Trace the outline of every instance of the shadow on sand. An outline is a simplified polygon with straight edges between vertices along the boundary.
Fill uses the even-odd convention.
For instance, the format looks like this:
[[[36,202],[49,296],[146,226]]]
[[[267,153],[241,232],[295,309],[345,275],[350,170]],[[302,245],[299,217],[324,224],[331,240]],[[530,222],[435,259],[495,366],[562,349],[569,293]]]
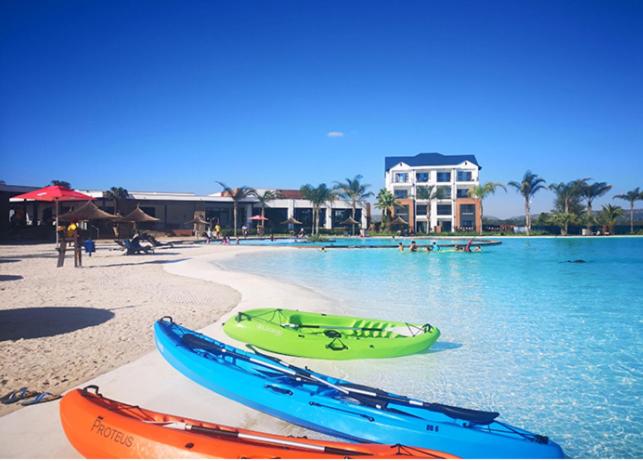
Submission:
[[[19,275],[6,275],[0,274],[0,281],[12,281],[19,280],[23,279],[23,276]]]
[[[38,308],[27,308],[0,310],[0,341],[47,337],[66,333],[101,324],[113,318],[115,314],[109,310],[84,307],[40,307]]]
[[[9,263],[18,262],[21,260],[19,259],[14,259],[0,258],[0,264],[5,263]]]
[[[127,263],[121,263],[105,265],[93,266],[99,268],[102,267],[113,267],[134,266],[152,264],[169,264],[184,261],[189,258],[180,258],[182,259],[170,260],[157,260],[137,262]],[[92,266],[87,266],[90,267]]]

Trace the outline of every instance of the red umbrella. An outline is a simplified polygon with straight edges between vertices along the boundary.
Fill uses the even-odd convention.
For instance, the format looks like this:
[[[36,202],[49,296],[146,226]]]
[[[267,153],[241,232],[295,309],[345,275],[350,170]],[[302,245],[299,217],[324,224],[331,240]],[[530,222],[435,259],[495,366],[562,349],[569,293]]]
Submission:
[[[59,207],[58,203],[61,201],[83,201],[94,200],[94,197],[89,196],[80,192],[60,186],[52,185],[26,193],[12,197],[16,199],[33,200],[47,202],[55,202],[56,228],[56,243],[58,243],[58,221]]]
[[[265,221],[269,220],[269,219],[260,215],[255,215],[250,218],[250,220],[255,221]]]
[[[65,188],[61,186],[49,186],[19,195],[12,197],[18,199],[32,200],[49,202],[64,201],[81,201],[94,200],[94,197],[92,197],[74,190]]]

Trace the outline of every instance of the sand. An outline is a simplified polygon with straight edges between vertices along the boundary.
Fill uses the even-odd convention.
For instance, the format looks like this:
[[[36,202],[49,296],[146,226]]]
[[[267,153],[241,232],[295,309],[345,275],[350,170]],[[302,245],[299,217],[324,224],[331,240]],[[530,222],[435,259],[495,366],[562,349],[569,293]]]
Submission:
[[[153,346],[152,322],[163,315],[172,315],[176,321],[201,331],[239,346],[223,334],[221,326],[227,315],[241,309],[269,306],[332,311],[337,307],[331,299],[301,287],[254,275],[226,270],[216,263],[243,253],[274,251],[312,251],[303,249],[206,245],[161,250],[154,256],[121,256],[115,251],[103,250],[86,262],[87,268],[74,269],[73,264],[56,271],[52,245],[0,246],[0,314],[23,319],[15,309],[33,308],[33,316],[41,315],[41,321],[0,322],[3,389],[26,385],[40,389],[63,391],[85,384],[97,384],[106,396],[161,411],[219,423],[284,434],[318,435],[262,414],[213,393],[186,379],[165,362]],[[59,419],[57,401],[24,408],[14,405],[6,408],[13,412],[0,418],[0,458],[70,458],[79,456],[65,438]],[[315,370],[342,375],[325,361],[315,361]],[[44,315],[38,314],[38,308],[66,309],[64,317],[52,315],[48,309]],[[8,339],[17,336],[29,337],[21,340]],[[12,281],[10,275],[24,277]]]
[[[93,377],[127,363],[153,349],[151,323],[164,314],[182,318],[191,328],[200,328],[212,323],[237,304],[240,298],[239,292],[218,284],[180,277],[163,270],[163,263],[177,262],[190,255],[213,251],[213,247],[205,248],[192,245],[158,250],[155,255],[124,256],[121,251],[103,249],[93,256],[84,258],[85,267],[77,270],[69,257],[63,268],[56,269],[56,254],[51,244],[43,245],[0,246],[0,395],[21,387],[42,391],[61,392]],[[0,415],[22,408],[18,405],[0,405]]]

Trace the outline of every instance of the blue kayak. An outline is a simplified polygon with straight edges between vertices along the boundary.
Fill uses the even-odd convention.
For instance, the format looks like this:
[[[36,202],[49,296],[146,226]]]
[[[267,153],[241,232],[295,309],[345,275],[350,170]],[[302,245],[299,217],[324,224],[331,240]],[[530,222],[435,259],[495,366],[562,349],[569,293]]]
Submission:
[[[189,378],[207,388],[226,397],[258,410],[289,422],[323,433],[352,441],[408,445],[442,451],[466,458],[563,458],[564,454],[560,446],[547,438],[496,420],[498,413],[472,410],[418,400],[331,377],[292,365],[262,353],[243,351],[176,324],[167,316],[155,323],[155,340],[159,351],[170,364]]]

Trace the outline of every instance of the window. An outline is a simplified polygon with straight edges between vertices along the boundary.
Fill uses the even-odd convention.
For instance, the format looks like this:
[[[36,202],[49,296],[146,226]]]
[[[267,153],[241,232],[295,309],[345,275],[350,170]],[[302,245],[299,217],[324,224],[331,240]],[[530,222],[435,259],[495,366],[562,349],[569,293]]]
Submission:
[[[460,206],[460,213],[462,216],[467,215],[474,215],[475,213],[475,205],[471,204],[463,204],[461,205]]]
[[[437,188],[436,197],[438,199],[451,199],[452,194],[452,190],[451,186],[440,186]]]
[[[472,204],[461,204],[460,207],[460,224],[461,228],[466,229],[473,229],[474,227],[476,206]]]
[[[465,198],[469,197],[469,189],[463,188],[458,188],[457,191],[457,198]]]
[[[427,187],[423,186],[419,186],[416,190],[416,195],[418,200],[426,200],[430,198],[430,189]]]
[[[451,180],[451,173],[449,172],[437,172],[437,182],[450,182]]]
[[[394,193],[395,198],[402,199],[407,198],[408,196],[408,191],[404,189],[396,189],[395,188]]]
[[[427,172],[420,172],[416,173],[416,178],[417,182],[428,182],[429,180],[429,173]]]
[[[441,228],[442,232],[451,232],[452,228],[452,224],[450,220],[440,220],[442,221],[438,221],[438,225],[442,227]]]
[[[419,216],[426,216],[427,214],[427,205],[417,205],[416,208],[416,214]]]
[[[409,206],[403,205],[396,205],[395,208],[395,214],[396,218],[398,216],[407,221],[408,221],[409,217]]]
[[[394,176],[394,182],[397,183],[407,183],[408,181],[408,173],[395,173]]]
[[[471,181],[473,180],[472,175],[472,171],[458,171],[457,174],[457,181]]]
[[[452,208],[451,204],[438,204],[437,207],[437,214],[440,215],[451,215],[452,209]]]

